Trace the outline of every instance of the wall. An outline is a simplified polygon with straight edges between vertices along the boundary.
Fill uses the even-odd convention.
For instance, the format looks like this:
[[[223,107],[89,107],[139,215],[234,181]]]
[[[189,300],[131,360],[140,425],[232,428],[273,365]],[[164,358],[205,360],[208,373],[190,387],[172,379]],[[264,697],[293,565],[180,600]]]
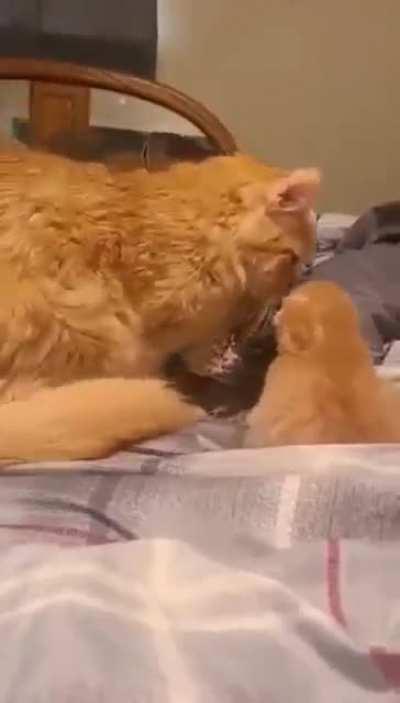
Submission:
[[[345,211],[358,211],[377,201],[400,197],[400,43],[398,34],[400,23],[400,0],[258,0],[159,0],[161,37],[160,76],[203,101],[220,116],[232,130],[243,147],[270,161],[286,165],[319,164],[325,173],[323,207]]]
[[[398,31],[400,24],[400,0],[248,0],[159,0],[159,78],[205,102],[231,129],[243,147],[268,161],[285,165],[319,164],[324,171],[324,191],[321,207],[356,212],[375,202],[400,197],[400,92],[399,88],[400,46]],[[96,91],[92,100],[92,123],[138,128],[169,129],[189,133],[193,131],[185,122],[163,111]],[[9,87],[0,94],[0,117],[4,108],[9,115],[11,94]],[[22,102],[20,92],[15,99]]]

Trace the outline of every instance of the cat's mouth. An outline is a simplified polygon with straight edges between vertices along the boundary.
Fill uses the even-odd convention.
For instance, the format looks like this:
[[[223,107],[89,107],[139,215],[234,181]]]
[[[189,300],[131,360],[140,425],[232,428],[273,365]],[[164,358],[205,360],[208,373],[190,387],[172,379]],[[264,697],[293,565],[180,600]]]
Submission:
[[[275,317],[281,306],[281,302],[267,305],[256,318],[245,337],[249,341],[255,341],[266,336],[264,335],[269,333],[273,327]]]

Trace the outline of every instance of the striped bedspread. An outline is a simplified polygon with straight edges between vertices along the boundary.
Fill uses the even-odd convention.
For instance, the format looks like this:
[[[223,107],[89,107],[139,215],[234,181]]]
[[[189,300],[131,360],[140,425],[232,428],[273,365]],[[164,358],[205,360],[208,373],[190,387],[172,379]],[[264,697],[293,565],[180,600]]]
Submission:
[[[338,447],[255,450],[215,450],[217,443],[229,442],[229,429],[222,423],[198,425],[197,432],[148,444],[101,462],[30,466],[17,473],[6,470],[0,479],[0,639],[3,655],[0,660],[0,703],[131,701],[170,703],[255,703],[296,701],[356,703],[370,701],[397,702],[400,690],[400,640],[398,542],[400,531],[400,447]]]

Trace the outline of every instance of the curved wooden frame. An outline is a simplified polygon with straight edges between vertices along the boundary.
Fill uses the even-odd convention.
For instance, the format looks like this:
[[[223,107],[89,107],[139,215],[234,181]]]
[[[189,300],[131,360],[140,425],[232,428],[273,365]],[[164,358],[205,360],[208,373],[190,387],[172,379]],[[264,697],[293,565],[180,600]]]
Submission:
[[[171,110],[195,125],[212,143],[222,154],[233,154],[237,149],[236,142],[227,128],[205,106],[181,92],[167,85],[137,77],[129,74],[82,66],[76,64],[45,60],[21,58],[0,58],[0,79],[39,81],[83,86],[88,88],[99,89],[125,94],[145,100]]]

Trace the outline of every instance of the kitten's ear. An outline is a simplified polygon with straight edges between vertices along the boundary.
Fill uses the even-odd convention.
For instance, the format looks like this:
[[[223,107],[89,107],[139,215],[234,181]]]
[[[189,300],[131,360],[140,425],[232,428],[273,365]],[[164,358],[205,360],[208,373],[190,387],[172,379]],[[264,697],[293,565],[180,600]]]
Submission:
[[[241,197],[243,201],[250,210],[264,205],[267,211],[272,213],[281,212],[297,212],[314,208],[317,195],[319,191],[321,179],[320,172],[314,168],[308,168],[306,169],[296,169],[286,176],[279,178],[271,183],[265,183],[261,182],[248,185],[243,187],[241,191]]]

